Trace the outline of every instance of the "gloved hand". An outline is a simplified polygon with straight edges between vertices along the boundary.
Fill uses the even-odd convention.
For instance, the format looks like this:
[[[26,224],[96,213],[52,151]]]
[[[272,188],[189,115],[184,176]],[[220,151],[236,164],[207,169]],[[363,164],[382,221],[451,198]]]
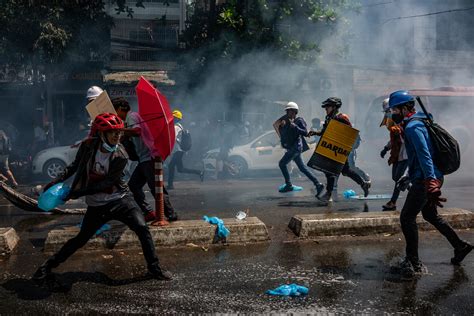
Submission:
[[[438,179],[429,178],[424,180],[425,189],[427,194],[428,203],[432,205],[432,206],[436,206],[443,207],[442,203],[446,203],[447,199],[443,197],[441,197],[441,190],[442,182]]]
[[[384,158],[386,154],[389,150],[390,149],[386,146],[385,145],[383,149],[380,153],[381,158]]]

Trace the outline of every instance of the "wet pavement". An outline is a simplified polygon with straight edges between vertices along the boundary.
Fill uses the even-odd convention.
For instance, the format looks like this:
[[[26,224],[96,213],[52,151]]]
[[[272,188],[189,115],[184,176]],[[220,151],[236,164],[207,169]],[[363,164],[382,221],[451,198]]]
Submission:
[[[9,206],[7,201],[0,199],[0,226],[13,226],[22,238],[20,244],[11,257],[0,257],[0,314],[128,313],[221,313],[244,312],[266,313],[270,312],[289,313],[361,313],[372,314],[393,313],[411,314],[416,313],[472,315],[474,311],[474,254],[467,258],[461,267],[454,267],[449,262],[453,252],[450,246],[438,233],[426,232],[421,234],[420,256],[430,272],[417,281],[401,281],[398,275],[390,273],[390,264],[403,254],[403,236],[398,234],[363,237],[322,238],[316,241],[300,241],[286,227],[292,215],[306,213],[379,211],[386,200],[364,201],[347,201],[342,198],[328,207],[317,202],[310,190],[310,183],[301,179],[294,182],[304,187],[305,191],[283,195],[276,192],[281,178],[253,179],[197,182],[189,181],[175,182],[176,189],[170,192],[172,200],[182,219],[197,219],[205,215],[232,217],[240,210],[249,209],[251,216],[257,216],[268,225],[272,242],[260,244],[228,246],[165,248],[158,249],[162,264],[174,273],[175,279],[167,282],[152,280],[143,277],[146,271],[141,253],[132,251],[79,252],[56,270],[59,286],[51,291],[34,286],[29,280],[30,276],[47,255],[41,252],[44,239],[51,228],[79,223],[80,216],[60,216],[28,213]],[[449,200],[447,206],[473,210],[472,195],[474,185],[471,179],[449,181],[444,191]],[[264,292],[285,283],[296,283],[310,287],[310,291],[307,297],[290,298],[269,296]],[[390,193],[391,182],[374,183],[374,194]],[[339,183],[339,194],[346,188],[358,189],[345,179]],[[468,230],[460,232],[463,238],[474,243],[474,231]],[[81,203],[67,205],[77,208]]]

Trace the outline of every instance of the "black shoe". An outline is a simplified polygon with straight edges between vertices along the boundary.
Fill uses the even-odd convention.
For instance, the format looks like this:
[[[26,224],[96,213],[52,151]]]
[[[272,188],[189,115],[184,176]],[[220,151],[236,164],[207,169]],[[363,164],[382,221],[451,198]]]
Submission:
[[[283,188],[279,189],[279,192],[282,193],[289,192],[293,191],[293,186],[290,184],[286,184]]]
[[[470,244],[469,243],[465,243],[464,246],[457,248],[455,248],[454,252],[454,256],[455,257],[451,258],[451,263],[455,265],[459,265],[468,254],[472,251],[474,247]]]
[[[322,192],[324,188],[324,185],[322,183],[318,183],[317,185],[316,183],[316,193],[315,197],[318,198],[319,198],[319,197]]]
[[[172,274],[168,271],[164,270],[157,264],[150,266],[149,269],[148,274],[153,278],[159,280],[172,280]]]
[[[367,197],[369,194],[369,189],[371,185],[371,182],[366,181],[362,183],[361,187],[364,193],[364,197]]]
[[[199,174],[200,178],[200,181],[203,182],[204,180],[204,171],[201,171],[200,176]]]
[[[326,193],[322,196],[318,197],[317,195],[317,197],[321,202],[326,203],[332,202],[333,200],[331,196],[331,193],[330,193],[326,191]]]
[[[36,271],[31,278],[33,282],[40,286],[44,285],[46,281],[53,279],[54,277],[53,273],[51,272],[51,268],[46,264],[42,264]]]

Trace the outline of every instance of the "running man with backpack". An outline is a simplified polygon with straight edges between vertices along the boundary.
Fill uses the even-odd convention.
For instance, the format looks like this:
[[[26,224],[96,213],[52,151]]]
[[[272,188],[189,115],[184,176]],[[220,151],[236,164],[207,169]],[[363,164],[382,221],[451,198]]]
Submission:
[[[182,112],[178,110],[174,110],[173,115],[175,123],[175,134],[176,140],[175,145],[171,159],[168,166],[168,184],[167,189],[174,189],[173,183],[174,179],[175,169],[180,173],[184,173],[193,174],[199,175],[201,182],[203,181],[204,177],[204,172],[194,169],[185,168],[183,164],[183,158],[186,152],[190,150],[192,145],[191,138],[189,131],[184,129],[180,122],[183,117]]]
[[[421,275],[425,269],[418,256],[418,230],[416,218],[421,210],[424,219],[430,223],[442,234],[446,237],[455,250],[451,263],[458,266],[462,261],[472,250],[473,246],[460,238],[452,228],[437,212],[437,207],[443,207],[442,203],[447,202],[445,198],[441,197],[441,189],[443,182],[443,171],[447,167],[437,162],[436,144],[435,137],[440,136],[443,131],[434,136],[430,127],[440,127],[433,123],[430,117],[426,114],[415,110],[415,98],[406,91],[401,90],[391,93],[388,104],[392,114],[392,120],[397,124],[401,124],[404,130],[404,137],[408,161],[409,175],[412,185],[400,214],[400,221],[406,244],[406,257],[400,266],[402,277],[409,279]]]

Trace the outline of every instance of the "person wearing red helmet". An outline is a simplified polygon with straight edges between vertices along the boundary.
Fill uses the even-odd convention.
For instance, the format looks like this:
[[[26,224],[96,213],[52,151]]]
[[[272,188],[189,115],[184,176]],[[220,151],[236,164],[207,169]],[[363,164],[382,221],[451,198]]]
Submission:
[[[62,175],[45,186],[44,190],[59,182],[63,182],[75,174],[67,200],[74,199],[84,196],[88,207],[82,222],[81,228],[77,236],[71,239],[55,254],[40,266],[33,276],[33,280],[41,284],[53,276],[51,271],[86,244],[89,239],[107,222],[111,220],[119,220],[136,233],[141,243],[143,253],[148,265],[148,270],[154,278],[164,280],[171,279],[171,274],[160,267],[153,240],[140,209],[134,199],[122,177],[128,158],[125,150],[120,143],[120,138],[123,133],[124,123],[116,114],[104,113],[99,115],[94,119],[89,137],[81,143],[75,159],[65,170]]]

